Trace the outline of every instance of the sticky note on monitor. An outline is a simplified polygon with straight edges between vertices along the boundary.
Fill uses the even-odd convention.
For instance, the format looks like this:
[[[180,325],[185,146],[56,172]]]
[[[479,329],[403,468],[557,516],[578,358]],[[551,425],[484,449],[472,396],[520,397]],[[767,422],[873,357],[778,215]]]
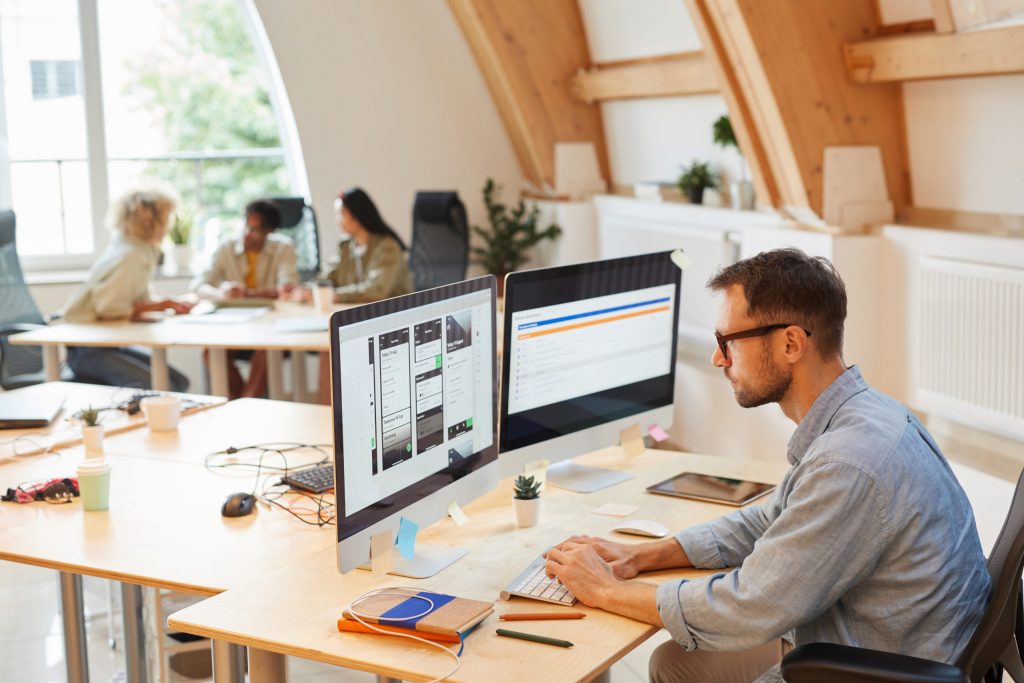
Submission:
[[[385,575],[393,566],[393,553],[392,531],[389,529],[371,536],[370,543],[371,567],[372,574],[375,578]]]
[[[644,452],[645,449],[641,429],[638,423],[620,431],[620,444],[624,452],[627,457],[633,457]]]
[[[668,435],[658,424],[654,424],[649,426],[648,432],[651,437],[657,442],[661,442],[668,439]]]
[[[402,556],[409,560],[413,559],[415,551],[415,540],[418,529],[417,524],[403,517],[401,517],[398,535],[396,543]]]
[[[684,270],[692,264],[692,262],[681,249],[676,249],[671,253],[670,258],[675,265],[681,270]]]
[[[464,526],[469,520],[468,516],[463,512],[457,502],[458,501],[451,501],[447,507],[448,514],[458,526]]]

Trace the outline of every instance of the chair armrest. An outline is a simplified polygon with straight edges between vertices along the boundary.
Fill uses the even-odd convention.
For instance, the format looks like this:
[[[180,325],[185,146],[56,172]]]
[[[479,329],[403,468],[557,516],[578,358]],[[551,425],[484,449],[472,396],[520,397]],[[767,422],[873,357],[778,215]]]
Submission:
[[[4,340],[8,337],[12,335],[24,332],[28,332],[45,327],[45,325],[32,323],[13,323],[1,326],[0,327],[0,339]]]
[[[955,666],[909,656],[828,643],[813,643],[797,647],[784,657],[781,664],[783,678],[788,683],[969,683],[968,675]]]

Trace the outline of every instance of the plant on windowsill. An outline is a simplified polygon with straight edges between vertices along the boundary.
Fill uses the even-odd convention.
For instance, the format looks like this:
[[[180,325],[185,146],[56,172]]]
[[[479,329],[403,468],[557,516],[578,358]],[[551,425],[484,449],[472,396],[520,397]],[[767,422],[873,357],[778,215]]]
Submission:
[[[748,176],[748,167],[735,135],[729,117],[724,114],[713,123],[713,141],[719,146],[725,149],[731,147],[735,149],[739,156],[741,173],[739,180],[730,184],[730,193],[732,208],[736,210],[754,210],[755,200],[753,185]]]
[[[485,246],[472,248],[473,263],[480,265],[488,272],[497,277],[498,296],[503,296],[504,276],[516,270],[527,262],[529,250],[540,242],[558,237],[562,231],[558,225],[552,223],[542,230],[538,228],[540,209],[535,206],[528,210],[522,200],[512,209],[500,202],[501,186],[488,178],[482,191],[490,225],[487,230],[473,225],[473,231],[482,238]]]
[[[718,174],[712,170],[707,162],[693,161],[689,167],[685,168],[677,181],[677,185],[692,204],[702,204],[704,190],[708,188],[715,188],[718,184]]]
[[[172,256],[178,272],[190,272],[194,254],[190,241],[194,227],[194,220],[190,212],[180,211],[174,215],[171,227],[168,231],[167,236],[172,245]]]
[[[85,452],[87,458],[101,457],[103,453],[103,429],[99,420],[101,409],[93,408],[91,405],[78,412],[77,416],[83,422],[82,431],[82,435]]]
[[[517,527],[528,527],[536,525],[539,519],[541,481],[536,480],[534,476],[520,475],[514,480],[514,496],[513,503]]]

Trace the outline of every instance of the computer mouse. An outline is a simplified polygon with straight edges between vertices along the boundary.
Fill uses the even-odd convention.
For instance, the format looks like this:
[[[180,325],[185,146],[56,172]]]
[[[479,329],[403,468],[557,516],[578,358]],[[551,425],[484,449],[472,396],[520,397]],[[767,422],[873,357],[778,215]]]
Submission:
[[[617,526],[613,528],[613,531],[626,534],[657,538],[662,538],[668,535],[669,531],[663,524],[657,522],[645,520],[625,520]]]
[[[240,492],[229,495],[223,504],[221,512],[223,517],[239,517],[249,515],[254,511],[256,502],[256,497],[249,493]]]

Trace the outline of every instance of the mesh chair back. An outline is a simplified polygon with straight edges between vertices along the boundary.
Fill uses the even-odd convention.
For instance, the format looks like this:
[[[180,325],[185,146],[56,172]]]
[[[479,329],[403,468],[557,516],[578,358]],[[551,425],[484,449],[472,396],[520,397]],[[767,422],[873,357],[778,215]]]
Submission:
[[[15,232],[16,224],[14,212],[9,210],[0,211],[0,327],[21,323],[44,324],[44,319],[34,302],[25,282],[16,250]],[[0,386],[7,387],[7,381],[14,376],[37,372],[42,369],[42,355],[39,347],[14,346],[9,344],[6,336],[0,336]]]
[[[980,680],[995,661],[999,662],[1009,670],[1016,680],[1021,667],[1020,656],[1015,637],[1021,606],[1021,576],[1024,569],[1024,472],[1021,473],[1005,523],[988,559],[988,568],[992,578],[992,590],[988,606],[958,665],[974,681]]]
[[[412,243],[409,255],[409,265],[416,290],[423,290],[464,280],[468,261],[469,241],[469,231],[465,207],[455,192],[418,192],[413,206],[413,230]]]
[[[271,200],[277,205],[281,213],[282,223],[276,232],[291,239],[295,247],[300,280],[305,281],[315,278],[320,270],[321,263],[317,220],[313,208],[301,197],[275,197]]]

